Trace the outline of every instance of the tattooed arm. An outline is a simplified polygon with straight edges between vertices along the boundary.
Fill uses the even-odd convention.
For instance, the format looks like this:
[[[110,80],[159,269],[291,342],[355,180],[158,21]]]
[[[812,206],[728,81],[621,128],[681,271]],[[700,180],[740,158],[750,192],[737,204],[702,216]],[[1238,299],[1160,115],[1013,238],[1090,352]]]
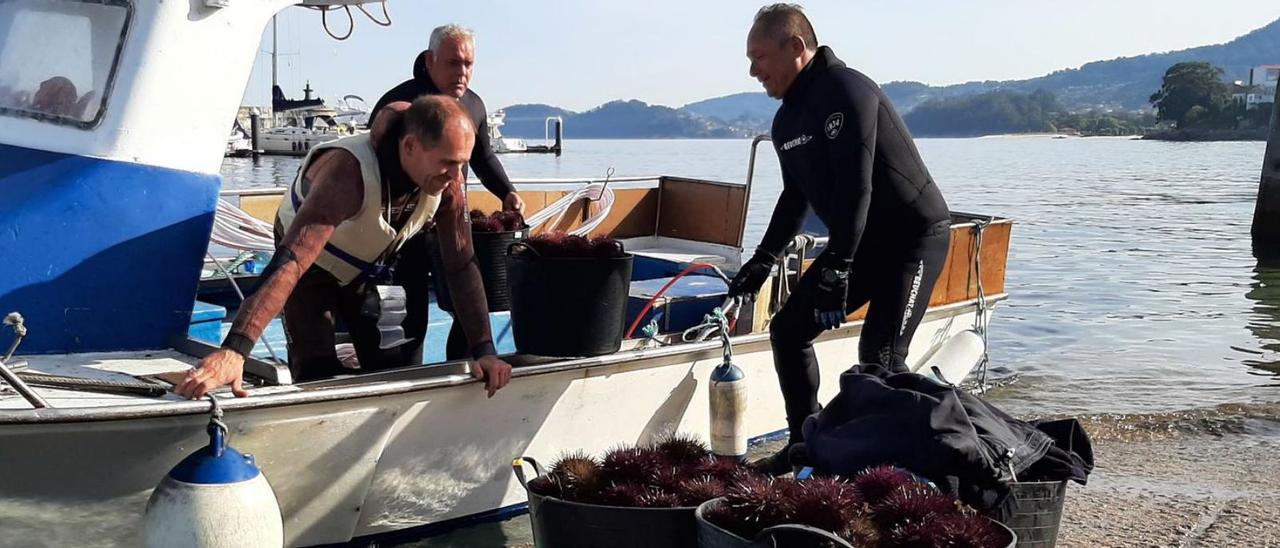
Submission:
[[[302,183],[306,197],[294,220],[279,242],[272,260],[261,276],[258,288],[242,305],[221,348],[203,359],[176,390],[178,394],[195,399],[216,388],[230,384],[236,396],[246,395],[241,386],[244,360],[269,322],[279,314],[301,276],[312,265],[339,224],[355,216],[361,208],[363,197],[362,178],[358,161],[348,151],[336,149],[314,159],[304,174]]]

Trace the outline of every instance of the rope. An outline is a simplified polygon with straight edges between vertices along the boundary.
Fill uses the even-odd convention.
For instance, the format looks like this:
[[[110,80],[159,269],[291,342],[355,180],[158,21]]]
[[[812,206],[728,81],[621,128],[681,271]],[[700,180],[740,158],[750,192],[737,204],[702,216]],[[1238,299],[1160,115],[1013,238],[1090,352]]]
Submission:
[[[989,363],[988,342],[988,332],[987,303],[983,286],[982,278],[981,255],[984,229],[994,221],[994,217],[988,217],[983,219],[973,219],[974,226],[973,230],[975,243],[974,260],[974,270],[977,281],[976,287],[977,291],[977,313],[975,317],[974,329],[982,339],[983,345],[983,351],[978,368],[979,393],[985,393],[987,386],[987,372]]]

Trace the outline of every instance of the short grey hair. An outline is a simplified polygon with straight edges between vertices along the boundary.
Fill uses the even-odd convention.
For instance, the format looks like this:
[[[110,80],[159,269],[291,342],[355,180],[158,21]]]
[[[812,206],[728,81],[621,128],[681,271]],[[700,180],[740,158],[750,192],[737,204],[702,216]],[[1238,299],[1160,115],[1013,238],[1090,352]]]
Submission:
[[[776,40],[781,44],[789,40],[794,36],[800,37],[805,43],[806,49],[812,51],[818,47],[817,37],[812,25],[799,4],[789,3],[777,3],[761,7],[754,17],[753,26],[766,34],[765,35]]]
[[[465,42],[469,42],[474,45],[475,34],[471,29],[455,24],[447,24],[434,28],[430,36],[428,50],[437,51],[446,38],[455,38]]]

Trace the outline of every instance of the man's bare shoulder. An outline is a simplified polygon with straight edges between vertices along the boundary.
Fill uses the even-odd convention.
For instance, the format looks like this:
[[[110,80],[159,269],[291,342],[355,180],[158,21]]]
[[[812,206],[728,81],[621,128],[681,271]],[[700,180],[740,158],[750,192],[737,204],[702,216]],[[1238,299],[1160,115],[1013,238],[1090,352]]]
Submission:
[[[363,196],[363,176],[359,162],[351,152],[340,148],[334,148],[323,152],[320,156],[313,158],[303,177],[307,203],[314,204],[330,214],[321,216],[329,219],[332,215],[342,220],[354,217],[361,207]]]

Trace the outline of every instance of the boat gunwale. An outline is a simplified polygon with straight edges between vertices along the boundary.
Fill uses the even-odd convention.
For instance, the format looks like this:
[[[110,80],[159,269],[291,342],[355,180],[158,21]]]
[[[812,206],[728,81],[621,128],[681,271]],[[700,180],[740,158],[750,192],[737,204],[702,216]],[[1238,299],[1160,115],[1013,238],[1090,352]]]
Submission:
[[[483,382],[467,374],[467,361],[454,362],[407,367],[343,378],[317,381],[320,386],[295,385],[299,390],[243,398],[219,397],[220,407],[227,411],[240,411],[396,395]],[[578,358],[513,368],[512,379],[582,370],[585,377],[599,375],[598,370],[607,367],[624,367],[629,370],[663,367],[699,359],[719,358],[720,344],[717,340],[657,347],[643,347],[590,358]],[[158,403],[107,407],[95,407],[0,410],[0,425],[72,423],[143,419],[207,414],[210,407],[207,401],[167,401]],[[978,309],[979,299],[968,300],[929,308],[924,317],[925,321],[959,314],[967,309]],[[769,345],[769,333],[752,333],[731,337],[736,352],[746,352],[743,346]],[[818,342],[861,334],[865,320],[859,320],[820,335]],[[428,377],[402,380],[384,380],[388,377],[438,372],[443,368],[462,369],[457,373],[432,374]],[[1007,292],[985,297],[988,306],[1008,299]]]

